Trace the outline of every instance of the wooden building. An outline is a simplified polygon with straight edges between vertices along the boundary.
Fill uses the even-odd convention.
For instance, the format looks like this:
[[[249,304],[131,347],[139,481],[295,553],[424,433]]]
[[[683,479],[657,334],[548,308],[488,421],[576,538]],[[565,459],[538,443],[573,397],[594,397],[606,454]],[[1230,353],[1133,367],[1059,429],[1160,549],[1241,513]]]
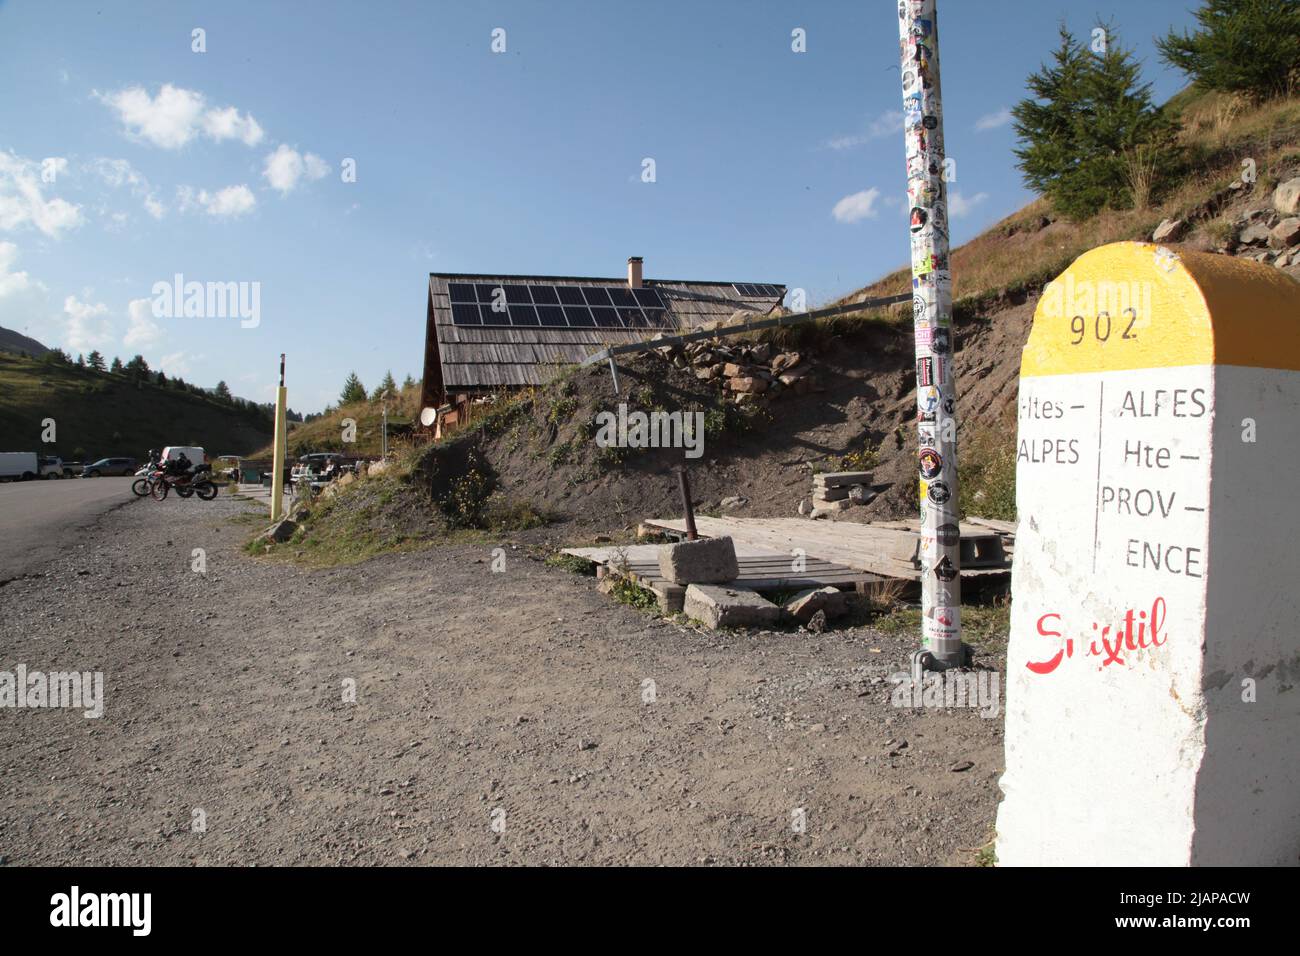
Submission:
[[[773,284],[643,279],[641,258],[629,258],[627,278],[434,273],[429,278],[421,422],[440,433],[464,421],[473,399],[545,383],[560,370],[606,347],[646,340],[658,333],[688,332],[711,322],[723,322],[739,312],[766,315],[783,301],[786,286]]]

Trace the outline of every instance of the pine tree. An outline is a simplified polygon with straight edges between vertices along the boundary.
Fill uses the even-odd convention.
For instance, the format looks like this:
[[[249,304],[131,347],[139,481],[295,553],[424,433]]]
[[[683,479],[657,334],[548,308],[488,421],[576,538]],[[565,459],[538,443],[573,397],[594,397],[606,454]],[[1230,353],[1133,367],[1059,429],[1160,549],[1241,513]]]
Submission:
[[[367,399],[367,393],[365,388],[355,372],[351,372],[340,395],[340,405],[364,401]]]
[[[416,380],[409,374],[407,374],[402,385],[402,389],[404,392],[413,389],[417,384]]]
[[[97,350],[93,350],[87,357],[87,363],[90,368],[96,371],[103,372],[106,367],[103,355]]]
[[[232,399],[232,395],[227,384],[222,380],[215,385],[214,393],[217,398],[223,401],[230,402]]]
[[[122,374],[124,371],[124,366],[119,357],[114,357],[110,371],[115,374]]]
[[[125,366],[125,371],[138,385],[148,377],[151,371],[146,361],[142,355],[136,354]]]
[[[378,400],[386,397],[390,399],[396,396],[397,391],[397,387],[392,375],[391,370],[389,370],[379,384],[373,391],[371,395],[372,400]]]
[[[1106,206],[1125,209],[1133,200],[1129,179],[1129,157],[1137,152],[1154,165],[1155,188],[1169,178],[1179,160],[1172,122],[1152,103],[1149,84],[1140,83],[1140,65],[1121,47],[1107,24],[1104,50],[1095,54],[1074,39],[1062,25],[1052,65],[1045,65],[1027,79],[1030,96],[1012,109],[1021,146],[1015,150],[1026,183],[1050,199],[1057,210],[1075,221],[1088,218]]]
[[[1201,29],[1192,34],[1172,32],[1154,41],[1163,60],[1188,75],[1198,88],[1242,95],[1255,102],[1289,94],[1300,79],[1300,0],[1205,0],[1195,15]]]

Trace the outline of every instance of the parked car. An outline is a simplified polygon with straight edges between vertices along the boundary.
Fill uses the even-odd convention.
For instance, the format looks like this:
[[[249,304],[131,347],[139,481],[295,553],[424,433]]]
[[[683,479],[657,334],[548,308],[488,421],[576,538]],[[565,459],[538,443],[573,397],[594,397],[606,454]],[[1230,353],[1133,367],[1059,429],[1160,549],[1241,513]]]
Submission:
[[[0,457],[0,480],[12,481],[17,480],[31,480],[42,474],[37,454],[33,452],[1,452]]]
[[[126,457],[102,458],[101,460],[83,466],[82,477],[123,476],[129,476],[135,473],[138,467],[137,459]]]
[[[75,476],[73,469],[58,456],[43,456],[40,461],[40,472],[43,477],[50,479],[70,478]]]

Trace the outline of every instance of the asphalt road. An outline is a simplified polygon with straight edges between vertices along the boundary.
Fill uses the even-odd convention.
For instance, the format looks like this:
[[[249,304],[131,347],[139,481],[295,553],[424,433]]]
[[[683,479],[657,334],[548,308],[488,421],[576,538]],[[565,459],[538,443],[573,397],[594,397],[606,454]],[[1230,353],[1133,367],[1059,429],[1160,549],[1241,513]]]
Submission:
[[[0,483],[0,584],[16,578],[67,549],[75,549],[84,536],[84,530],[109,511],[136,499],[129,489],[134,477],[66,480],[42,480]]]

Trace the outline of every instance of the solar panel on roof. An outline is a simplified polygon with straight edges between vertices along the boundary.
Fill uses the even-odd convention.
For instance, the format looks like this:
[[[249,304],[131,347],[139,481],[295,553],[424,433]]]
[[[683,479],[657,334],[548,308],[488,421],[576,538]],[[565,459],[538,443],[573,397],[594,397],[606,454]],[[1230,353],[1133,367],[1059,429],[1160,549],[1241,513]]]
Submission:
[[[520,284],[512,284],[501,287],[505,290],[507,302],[512,305],[517,303],[523,305],[529,305],[533,302],[531,296],[528,286]]]
[[[586,297],[587,303],[593,307],[600,306],[609,306],[610,302],[609,295],[606,289],[599,287],[583,287],[583,292]]]
[[[567,327],[563,309],[557,305],[538,305],[536,308],[541,324],[548,327]]]
[[[556,287],[547,285],[533,285],[531,288],[533,301],[540,305],[553,305],[559,303]]]
[[[607,291],[611,299],[616,306],[625,307],[635,307],[637,304],[636,299],[629,288],[608,288]]]
[[[644,307],[662,307],[662,300],[658,290],[651,288],[641,287],[632,290],[638,304]]]
[[[475,325],[480,324],[479,306],[465,303],[452,303],[453,323],[460,325]]]
[[[478,296],[479,303],[491,303],[495,300],[503,295],[502,287],[498,284],[484,283],[476,283],[475,286]]]
[[[473,284],[466,283],[449,283],[448,288],[449,297],[452,303],[465,303],[477,301]]]
[[[612,308],[592,308],[591,311],[595,325],[600,328],[621,328],[622,326],[618,319],[616,310]]]
[[[521,305],[511,304],[509,308],[510,324],[514,326],[535,326],[539,325],[536,308],[530,305]]]
[[[570,327],[582,327],[587,328],[594,327],[595,323],[590,309],[584,306],[564,306],[564,312]]]
[[[558,295],[560,302],[565,305],[582,306],[586,304],[581,288],[576,286],[557,286],[555,289]]]

